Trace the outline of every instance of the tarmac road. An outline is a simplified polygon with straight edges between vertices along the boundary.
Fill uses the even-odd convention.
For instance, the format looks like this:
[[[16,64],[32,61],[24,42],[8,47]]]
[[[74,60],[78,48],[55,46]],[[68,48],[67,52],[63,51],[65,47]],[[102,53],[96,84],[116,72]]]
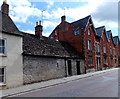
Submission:
[[[117,69],[109,72],[101,73],[101,74],[90,77],[77,80],[61,84],[57,85],[44,88],[31,91],[19,94],[14,95],[11,97],[118,97],[118,71]]]

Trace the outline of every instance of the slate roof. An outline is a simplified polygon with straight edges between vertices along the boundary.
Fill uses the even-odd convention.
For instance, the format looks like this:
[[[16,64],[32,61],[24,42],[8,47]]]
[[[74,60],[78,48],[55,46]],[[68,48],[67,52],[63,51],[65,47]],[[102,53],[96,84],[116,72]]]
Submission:
[[[76,27],[80,27],[81,29],[85,30],[87,24],[89,19],[92,17],[90,15],[77,21],[70,23],[72,24]]]
[[[114,44],[117,45],[120,43],[119,38],[120,37],[116,36],[114,37],[113,38]]]
[[[80,58],[81,56],[79,52],[78,52],[72,47],[67,43],[62,41],[57,41],[53,39],[47,38],[49,37],[45,37],[39,38],[38,36],[30,34],[24,33],[23,34],[23,55],[28,55],[43,56],[57,57],[76,58]]]
[[[102,33],[105,27],[106,26],[103,26],[96,28],[96,35],[100,37],[102,36]]]
[[[22,35],[12,20],[7,14],[3,13],[0,11],[0,21],[1,19],[0,24],[0,31],[7,33],[21,36]]]
[[[109,41],[112,33],[110,29],[108,32],[107,30],[107,37]]]

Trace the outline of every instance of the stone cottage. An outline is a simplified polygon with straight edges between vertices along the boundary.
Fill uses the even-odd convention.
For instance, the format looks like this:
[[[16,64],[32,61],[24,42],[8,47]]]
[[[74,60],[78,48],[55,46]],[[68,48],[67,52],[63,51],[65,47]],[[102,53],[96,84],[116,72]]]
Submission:
[[[43,27],[40,25],[35,26],[38,27],[36,31],[38,33],[34,33],[37,35],[27,34],[28,33],[23,33],[23,64],[24,84],[29,83],[35,82],[52,79],[57,78],[65,77],[75,75],[79,75],[85,73],[84,59],[80,53],[78,52],[71,46],[67,43],[63,41],[60,41],[56,40],[46,37],[42,36],[42,31],[38,31]]]

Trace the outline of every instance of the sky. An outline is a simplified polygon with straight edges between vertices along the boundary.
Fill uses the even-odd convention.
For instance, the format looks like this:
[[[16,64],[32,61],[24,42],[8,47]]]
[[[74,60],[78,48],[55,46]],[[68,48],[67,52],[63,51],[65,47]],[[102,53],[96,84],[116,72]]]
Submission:
[[[35,30],[34,29],[36,22],[40,21],[40,20],[42,21],[43,29],[43,36],[49,36],[50,34],[54,29],[61,21],[61,16],[65,15],[66,16],[66,20],[67,22],[71,22],[76,21],[89,15],[91,15],[95,28],[102,26],[106,26],[106,30],[112,30],[113,36],[117,36],[118,34],[118,1],[120,0],[7,0],[8,4],[9,4],[10,10],[9,14],[12,19],[20,30],[28,33],[35,34]],[[0,0],[0,5],[2,4],[3,0]]]

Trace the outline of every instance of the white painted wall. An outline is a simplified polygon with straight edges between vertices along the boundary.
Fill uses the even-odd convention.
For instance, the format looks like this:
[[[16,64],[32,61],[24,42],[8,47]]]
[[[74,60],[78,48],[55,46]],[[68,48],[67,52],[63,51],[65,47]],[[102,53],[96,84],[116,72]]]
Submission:
[[[8,88],[9,88],[18,86],[23,84],[23,64],[22,49],[22,37],[13,35],[11,35],[3,33],[0,32],[0,38],[5,38],[6,40],[6,48],[7,46],[6,53],[7,51],[6,56],[0,56],[0,66],[6,66],[6,86],[3,87]]]

